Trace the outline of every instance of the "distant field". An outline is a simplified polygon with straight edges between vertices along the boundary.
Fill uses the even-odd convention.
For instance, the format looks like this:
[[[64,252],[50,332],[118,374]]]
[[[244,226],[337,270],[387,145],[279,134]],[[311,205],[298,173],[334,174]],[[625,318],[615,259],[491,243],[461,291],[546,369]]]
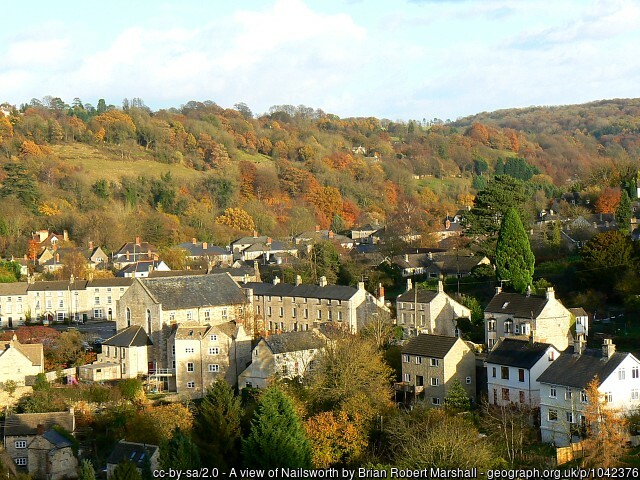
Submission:
[[[454,193],[469,191],[471,187],[471,178],[461,177],[447,177],[443,178],[427,177],[417,181],[417,184],[421,187],[427,187],[433,191],[437,195],[444,193]]]
[[[116,152],[98,148],[89,145],[79,144],[70,144],[66,145],[53,145],[52,149],[59,160],[74,166],[80,166],[90,182],[102,179],[117,181],[121,176],[136,176],[141,174],[156,177],[169,171],[175,179],[190,181],[204,174],[203,173],[177,164],[164,164],[152,160],[150,155],[141,150],[132,154],[130,158],[121,159]]]

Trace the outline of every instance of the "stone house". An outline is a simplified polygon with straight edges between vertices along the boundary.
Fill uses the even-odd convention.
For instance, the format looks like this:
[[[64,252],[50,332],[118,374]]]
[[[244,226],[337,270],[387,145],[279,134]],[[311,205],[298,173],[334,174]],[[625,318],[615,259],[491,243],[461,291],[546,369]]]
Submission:
[[[72,441],[53,429],[45,430],[39,428],[38,433],[27,446],[28,454],[27,464],[29,473],[36,478],[46,480],[58,480],[72,478],[77,478],[77,474],[78,460],[74,454]]]
[[[130,326],[141,326],[149,337],[153,345],[149,353],[150,371],[165,370],[171,368],[167,352],[167,342],[174,328],[179,324],[200,325],[218,325],[232,321],[241,324],[249,323],[248,318],[252,311],[252,298],[227,274],[211,274],[204,275],[158,278],[136,278],[131,286],[119,300],[116,327],[118,332]]]
[[[437,279],[445,277],[455,277],[459,278],[469,276],[474,268],[481,265],[490,265],[490,261],[486,256],[474,255],[469,253],[465,254],[457,252],[426,252],[428,253],[406,254],[393,257],[392,262],[400,270],[403,277],[408,277],[418,275],[427,277],[431,279]]]
[[[600,383],[598,389],[606,404],[606,408],[619,409],[621,416],[637,409],[640,404],[640,362],[631,353],[617,352],[615,346],[610,339],[605,339],[601,349],[587,349],[583,337],[579,336],[574,345],[563,352],[556,361],[543,372],[538,379],[541,387],[540,416],[542,441],[560,446],[565,446],[580,440],[580,434],[586,423],[584,412],[588,398],[585,391],[589,383],[597,376]]]
[[[97,319],[103,319],[115,321],[117,314],[117,302],[131,285],[134,279],[129,278],[108,278],[106,279],[90,279],[86,287],[86,298],[87,304],[84,310],[90,318]]]
[[[99,268],[105,269],[108,259],[108,255],[104,252],[100,246],[94,246],[93,242],[89,242],[88,248],[74,247],[58,248],[54,246],[52,249],[45,249],[40,255],[37,260],[38,264],[42,266],[43,270],[50,272],[54,272],[63,269],[65,258],[71,254],[78,253],[83,256],[86,261],[86,265],[87,269],[92,270]]]
[[[316,225],[315,230],[303,232],[293,237],[293,240],[296,246],[304,246],[307,253],[311,251],[313,244],[321,242],[328,241],[348,251],[352,249],[356,242],[351,238],[334,232],[330,230],[321,229],[319,225]]]
[[[57,475],[56,479],[69,475],[75,478],[75,468],[73,455],[69,456],[69,447],[62,444],[57,437],[50,434],[48,438],[36,440],[37,436],[42,436],[54,426],[59,426],[67,432],[73,434],[75,430],[75,418],[73,408],[66,412],[39,413],[27,414],[16,414],[9,412],[4,421],[4,448],[17,467],[31,474],[36,474],[44,468],[46,474]],[[55,443],[54,450],[49,457],[39,449],[48,443]],[[35,440],[34,450],[32,453],[30,446]],[[40,478],[50,479],[46,475]],[[45,468],[49,468],[48,473]]]
[[[43,345],[39,343],[35,344],[21,344],[14,333],[12,340],[6,341],[0,341],[0,384],[9,381],[14,381],[19,385],[31,384],[38,373],[44,373],[44,362]]]
[[[397,324],[403,328],[405,336],[412,336],[418,333],[429,333],[437,335],[454,336],[459,336],[456,322],[457,318],[471,318],[471,310],[457,302],[444,292],[443,282],[438,280],[437,291],[413,289],[411,280],[407,279],[407,292],[398,296],[396,300],[396,310]]]
[[[395,384],[396,392],[403,392],[412,396],[414,400],[419,397],[432,406],[442,406],[451,385],[456,378],[463,387],[471,400],[475,400],[476,385],[475,364],[475,354],[469,346],[460,338],[428,334],[419,334],[406,342],[402,348],[402,382]]]
[[[251,336],[247,333],[242,325],[237,325],[233,320],[222,324],[212,325],[180,324],[172,332],[168,339],[169,373],[175,373],[166,377],[166,386],[169,390],[192,397],[202,397],[207,388],[219,378],[224,378],[229,385],[235,385],[239,374],[251,360]],[[165,387],[159,384],[164,378],[158,377],[158,388]]]
[[[318,285],[302,284],[299,275],[295,284],[281,283],[277,276],[272,283],[248,282],[242,286],[253,291],[254,315],[263,321],[265,330],[274,333],[310,330],[325,322],[336,322],[352,333],[356,333],[376,315],[389,315],[389,309],[384,305],[384,296],[376,297],[366,291],[363,282],[359,282],[358,288],[340,285],[328,285],[325,277],[321,277]]]
[[[496,287],[496,294],[484,310],[485,324],[485,340],[490,350],[501,337],[522,336],[527,339],[532,334],[535,341],[549,343],[561,352],[569,345],[571,337],[570,329],[571,321],[571,312],[556,298],[553,287],[548,287],[545,296],[513,293],[503,293],[500,287]]]
[[[355,242],[357,244],[363,244],[372,245],[380,243],[382,234],[384,233],[384,227],[379,225],[366,224],[356,228],[351,229],[351,237]]]
[[[209,267],[216,266],[230,266],[233,262],[233,253],[226,249],[215,245],[211,245],[207,242],[197,242],[196,238],[192,238],[192,242],[186,242],[178,244],[177,247],[183,249],[187,252],[186,258],[192,262],[201,261]]]
[[[107,460],[107,479],[112,478],[115,468],[121,463],[127,461],[133,462],[141,476],[146,464],[152,472],[158,469],[159,465],[159,447],[155,445],[130,442],[121,440],[115,447]]]
[[[587,312],[581,307],[577,308],[570,308],[568,309],[575,319],[575,324],[576,336],[582,335],[586,338],[589,332],[589,317]]]
[[[560,353],[553,345],[521,339],[511,338],[502,338],[487,356],[484,363],[487,370],[488,402],[492,405],[505,405],[514,404],[537,408],[540,403],[540,385],[537,380],[544,370],[559,357]]]
[[[54,281],[36,282],[28,285],[28,297],[31,310],[31,317],[37,321],[42,321],[46,324],[57,322],[62,322],[69,319],[80,320],[87,312],[87,280],[74,280],[70,281]]]
[[[325,345],[326,337],[314,329],[309,331],[297,331],[271,335],[265,337],[261,337],[251,353],[251,363],[238,377],[238,388],[266,388],[273,378],[303,378],[313,367],[313,361],[317,354],[321,352]]]
[[[275,241],[270,237],[266,236],[259,236],[255,230],[253,236],[243,237],[231,242],[230,248],[235,259],[240,259],[244,261],[250,261],[259,258],[263,258],[265,262],[269,262],[271,256],[278,254],[287,254],[297,256],[298,252],[297,248],[285,242]]]
[[[113,254],[112,260],[113,266],[116,270],[120,270],[129,265],[141,261],[150,261],[157,260],[158,256],[158,251],[156,247],[150,243],[141,241],[140,237],[136,237],[135,242],[126,242],[118,251]]]

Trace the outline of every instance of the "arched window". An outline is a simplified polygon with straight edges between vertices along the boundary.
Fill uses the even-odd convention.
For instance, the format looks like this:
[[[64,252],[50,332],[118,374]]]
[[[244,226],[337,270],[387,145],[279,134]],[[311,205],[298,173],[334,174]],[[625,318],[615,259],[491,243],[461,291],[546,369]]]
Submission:
[[[147,325],[148,329],[147,333],[150,335],[152,330],[152,320],[151,313],[149,309],[147,309],[146,312]]]
[[[131,311],[129,307],[127,307],[126,310],[126,315],[127,327],[131,326]]]

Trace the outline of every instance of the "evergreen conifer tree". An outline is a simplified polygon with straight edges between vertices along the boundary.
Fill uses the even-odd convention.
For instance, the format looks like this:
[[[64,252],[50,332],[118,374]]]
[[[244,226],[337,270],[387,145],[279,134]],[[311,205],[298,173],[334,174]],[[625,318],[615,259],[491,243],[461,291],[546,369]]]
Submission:
[[[630,223],[631,217],[633,213],[632,210],[630,197],[625,189],[623,189],[621,195],[619,203],[615,213],[615,218],[618,225],[618,230],[625,234],[630,234]]]
[[[116,466],[113,472],[111,479],[114,480],[142,480],[142,475],[137,469],[134,463],[130,460],[126,460]]]
[[[277,467],[298,468],[311,468],[311,450],[301,422],[294,410],[291,400],[277,387],[271,387],[264,394],[259,403],[255,412],[250,433],[242,442],[242,450],[246,467],[272,469]]]
[[[199,412],[194,424],[194,439],[198,447],[203,465],[210,467],[217,467],[224,472],[230,468],[239,466],[239,457],[241,433],[242,408],[240,398],[234,395],[233,389],[223,379],[219,379],[209,387],[199,408]]]
[[[96,480],[95,474],[95,470],[90,460],[84,459],[81,463],[78,478],[80,480]]]
[[[454,379],[448,392],[445,399],[445,403],[446,407],[451,409],[455,411],[467,411],[470,407],[470,398],[458,379]]]
[[[509,208],[503,218],[498,237],[495,260],[497,280],[509,280],[515,291],[522,293],[532,284],[535,260],[528,238],[519,215],[515,208]]]
[[[171,439],[160,447],[160,462],[161,468],[167,470],[171,468],[181,470],[198,469],[200,466],[200,459],[196,445],[192,442],[191,438],[183,433],[180,429],[176,428],[173,432]]]

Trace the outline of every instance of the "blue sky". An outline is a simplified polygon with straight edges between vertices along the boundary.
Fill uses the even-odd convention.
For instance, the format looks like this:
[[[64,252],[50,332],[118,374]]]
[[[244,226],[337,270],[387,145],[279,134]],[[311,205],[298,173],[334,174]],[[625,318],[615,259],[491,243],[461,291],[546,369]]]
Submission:
[[[600,99],[637,97],[640,86],[640,0],[385,0],[245,0],[238,2],[216,0],[150,1],[111,0],[99,3],[71,0],[59,2],[33,0],[6,4],[0,38],[0,101],[18,105],[46,95],[59,96],[69,103],[76,97],[96,105],[98,97],[119,106],[123,98],[141,97],[152,109],[180,106],[190,100],[211,100],[226,108],[243,101],[257,114],[276,104],[302,104],[343,116],[373,116],[395,120],[443,118],[447,119],[504,108],[579,103]]]

